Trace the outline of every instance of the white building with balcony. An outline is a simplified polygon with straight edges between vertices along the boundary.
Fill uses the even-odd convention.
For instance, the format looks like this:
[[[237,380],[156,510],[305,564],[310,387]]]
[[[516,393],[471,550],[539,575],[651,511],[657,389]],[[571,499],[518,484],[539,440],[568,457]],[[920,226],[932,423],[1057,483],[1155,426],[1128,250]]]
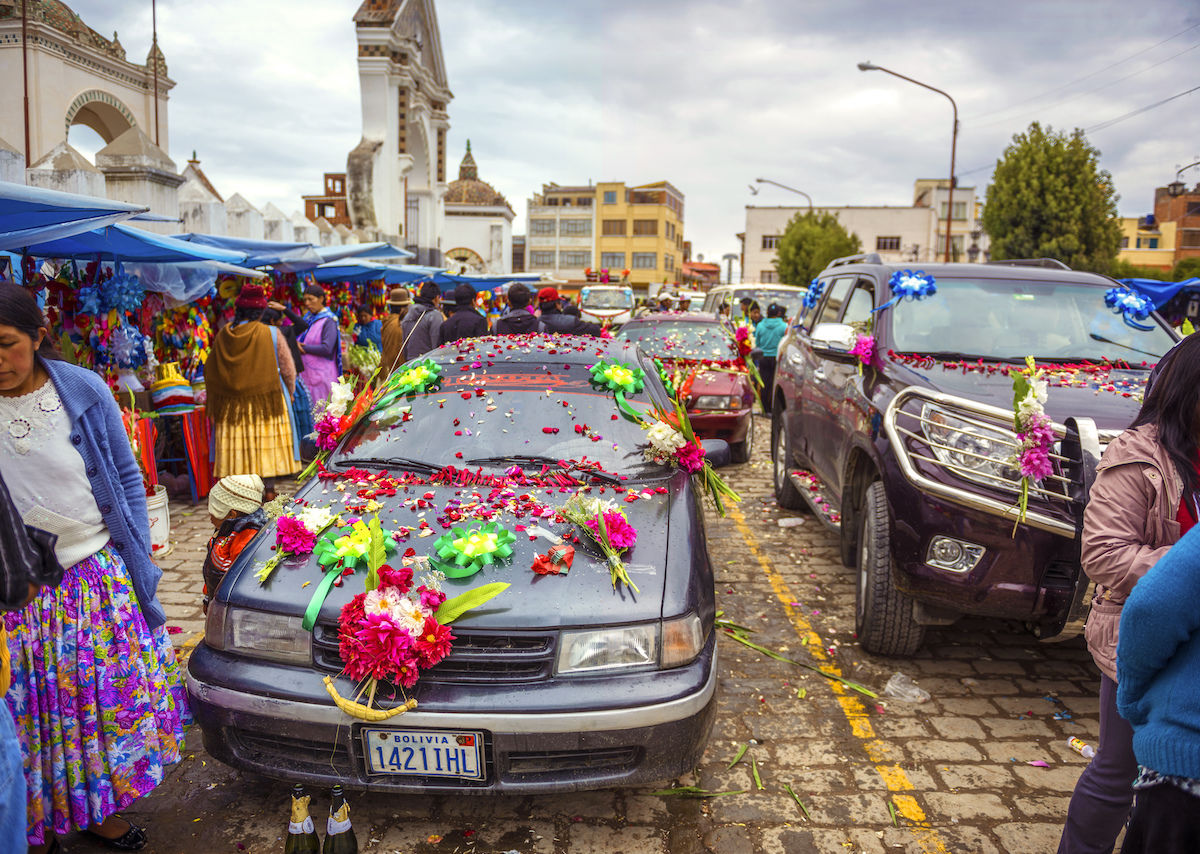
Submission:
[[[527,200],[526,268],[528,272],[543,272],[564,280],[584,279],[585,270],[589,268],[598,269],[599,260],[593,257],[596,231],[595,186],[562,186],[551,183],[543,186],[543,191]]]

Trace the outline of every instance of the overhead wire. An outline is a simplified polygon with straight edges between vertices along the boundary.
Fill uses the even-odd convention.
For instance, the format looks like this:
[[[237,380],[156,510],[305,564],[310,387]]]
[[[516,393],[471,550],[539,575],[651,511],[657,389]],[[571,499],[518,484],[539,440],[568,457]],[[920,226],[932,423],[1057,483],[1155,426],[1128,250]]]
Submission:
[[[1200,85],[1155,102],[1144,106],[1117,117],[1099,123],[1084,129],[1085,133],[1103,130],[1127,119],[1156,108],[1182,97],[1200,90]]]
[[[1062,85],[1014,103],[1002,108],[972,116],[964,117],[964,121],[974,121],[996,114],[1009,112],[1023,105],[1060,92],[1138,57],[1199,27],[1200,23],[1196,23],[1166,38],[1161,41],[1110,64],[1068,82]]]

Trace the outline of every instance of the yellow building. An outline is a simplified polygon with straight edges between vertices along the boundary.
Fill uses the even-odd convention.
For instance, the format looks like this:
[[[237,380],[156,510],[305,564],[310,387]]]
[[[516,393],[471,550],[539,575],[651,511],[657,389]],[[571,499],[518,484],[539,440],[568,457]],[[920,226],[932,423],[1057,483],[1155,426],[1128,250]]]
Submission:
[[[596,218],[594,269],[607,269],[614,273],[629,268],[631,281],[636,290],[643,291],[652,283],[673,283],[679,281],[682,273],[683,245],[684,195],[667,181],[661,181],[629,188],[622,182],[604,182],[596,184],[594,209]]]
[[[1171,270],[1175,262],[1176,232],[1177,222],[1158,223],[1151,217],[1122,217],[1121,221],[1122,235],[1118,258],[1133,265]]]

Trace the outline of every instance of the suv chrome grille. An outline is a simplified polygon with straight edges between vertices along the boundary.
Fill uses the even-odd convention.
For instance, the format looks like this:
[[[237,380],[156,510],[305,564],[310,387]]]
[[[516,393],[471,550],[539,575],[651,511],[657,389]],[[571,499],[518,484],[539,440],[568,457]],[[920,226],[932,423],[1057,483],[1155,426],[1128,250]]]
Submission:
[[[924,491],[973,508],[1016,521],[1021,477],[1006,459],[1015,454],[1019,443],[1011,427],[1013,412],[985,404],[911,386],[899,392],[888,406],[884,421],[891,446],[905,477]],[[1052,473],[1040,483],[1030,484],[1026,524],[1064,536],[1075,536],[1068,505],[1072,481],[1066,476],[1064,464],[1070,462],[1057,451],[1066,432],[1063,424],[1052,424],[1058,440],[1051,454]]]
[[[505,633],[464,630],[455,632],[455,641],[449,654],[437,665],[422,673],[421,681],[470,683],[529,682],[547,679],[552,675],[556,648],[555,636],[551,634]],[[319,622],[314,629],[312,645],[314,664],[321,669],[335,674],[345,667],[338,650],[338,631],[336,623]]]

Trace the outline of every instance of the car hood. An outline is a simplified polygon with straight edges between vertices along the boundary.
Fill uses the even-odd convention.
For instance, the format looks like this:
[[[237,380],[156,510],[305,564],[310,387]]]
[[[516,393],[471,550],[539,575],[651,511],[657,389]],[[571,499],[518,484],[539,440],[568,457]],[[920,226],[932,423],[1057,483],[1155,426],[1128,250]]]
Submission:
[[[537,525],[562,537],[572,531],[572,525],[551,519],[517,519],[507,512],[498,516],[499,523],[516,535],[511,559],[484,569],[467,579],[445,579],[442,587],[449,598],[490,582],[507,582],[510,587],[482,608],[462,616],[454,625],[493,629],[539,629],[658,620],[662,614],[667,560],[669,495],[652,493],[629,504],[609,488],[592,487],[592,497],[615,498],[637,532],[637,543],[625,555],[626,568],[640,592],[634,593],[621,585],[614,591],[608,568],[599,551],[584,536],[576,544],[572,568],[566,576],[540,576],[531,571],[535,555],[546,553],[553,543],[540,535],[531,541],[528,528]],[[293,615],[303,614],[324,574],[313,556],[283,560],[264,587],[259,584],[254,573],[273,553],[275,527],[272,521],[242,554],[218,594],[232,606]],[[418,529],[397,545],[397,552],[388,562],[399,567],[402,555],[410,546],[418,556],[433,554],[435,540],[448,530],[436,521],[441,509],[455,501],[465,504],[488,501],[491,487],[419,486],[380,499],[379,519],[386,532],[405,526]],[[365,569],[332,588],[320,612],[319,621],[335,623],[342,606],[364,589]],[[324,483],[313,482],[296,497],[314,505],[340,507],[352,487],[340,492]],[[514,487],[518,495],[529,495],[551,508],[561,506],[572,494],[542,487]],[[422,517],[435,532],[425,538],[417,535]],[[647,486],[651,490],[668,482],[659,481]],[[343,520],[354,514],[343,511]]]
[[[1114,370],[1094,377],[1083,374],[1077,375],[1085,386],[1049,385],[1045,410],[1054,421],[1062,423],[1069,417],[1090,417],[1101,430],[1124,430],[1137,414],[1139,403],[1132,393],[1144,391],[1144,383],[1149,374],[1149,370]],[[911,377],[911,383],[1005,409],[1013,408],[1013,391],[1012,378],[998,373],[987,374],[977,370],[965,372],[936,365],[929,369],[902,367],[900,372]],[[1114,391],[1106,387],[1113,383],[1122,384],[1122,390]]]
[[[737,395],[741,394],[746,383],[746,375],[723,371],[703,369],[697,371],[691,386],[692,395],[708,394],[727,395]]]

